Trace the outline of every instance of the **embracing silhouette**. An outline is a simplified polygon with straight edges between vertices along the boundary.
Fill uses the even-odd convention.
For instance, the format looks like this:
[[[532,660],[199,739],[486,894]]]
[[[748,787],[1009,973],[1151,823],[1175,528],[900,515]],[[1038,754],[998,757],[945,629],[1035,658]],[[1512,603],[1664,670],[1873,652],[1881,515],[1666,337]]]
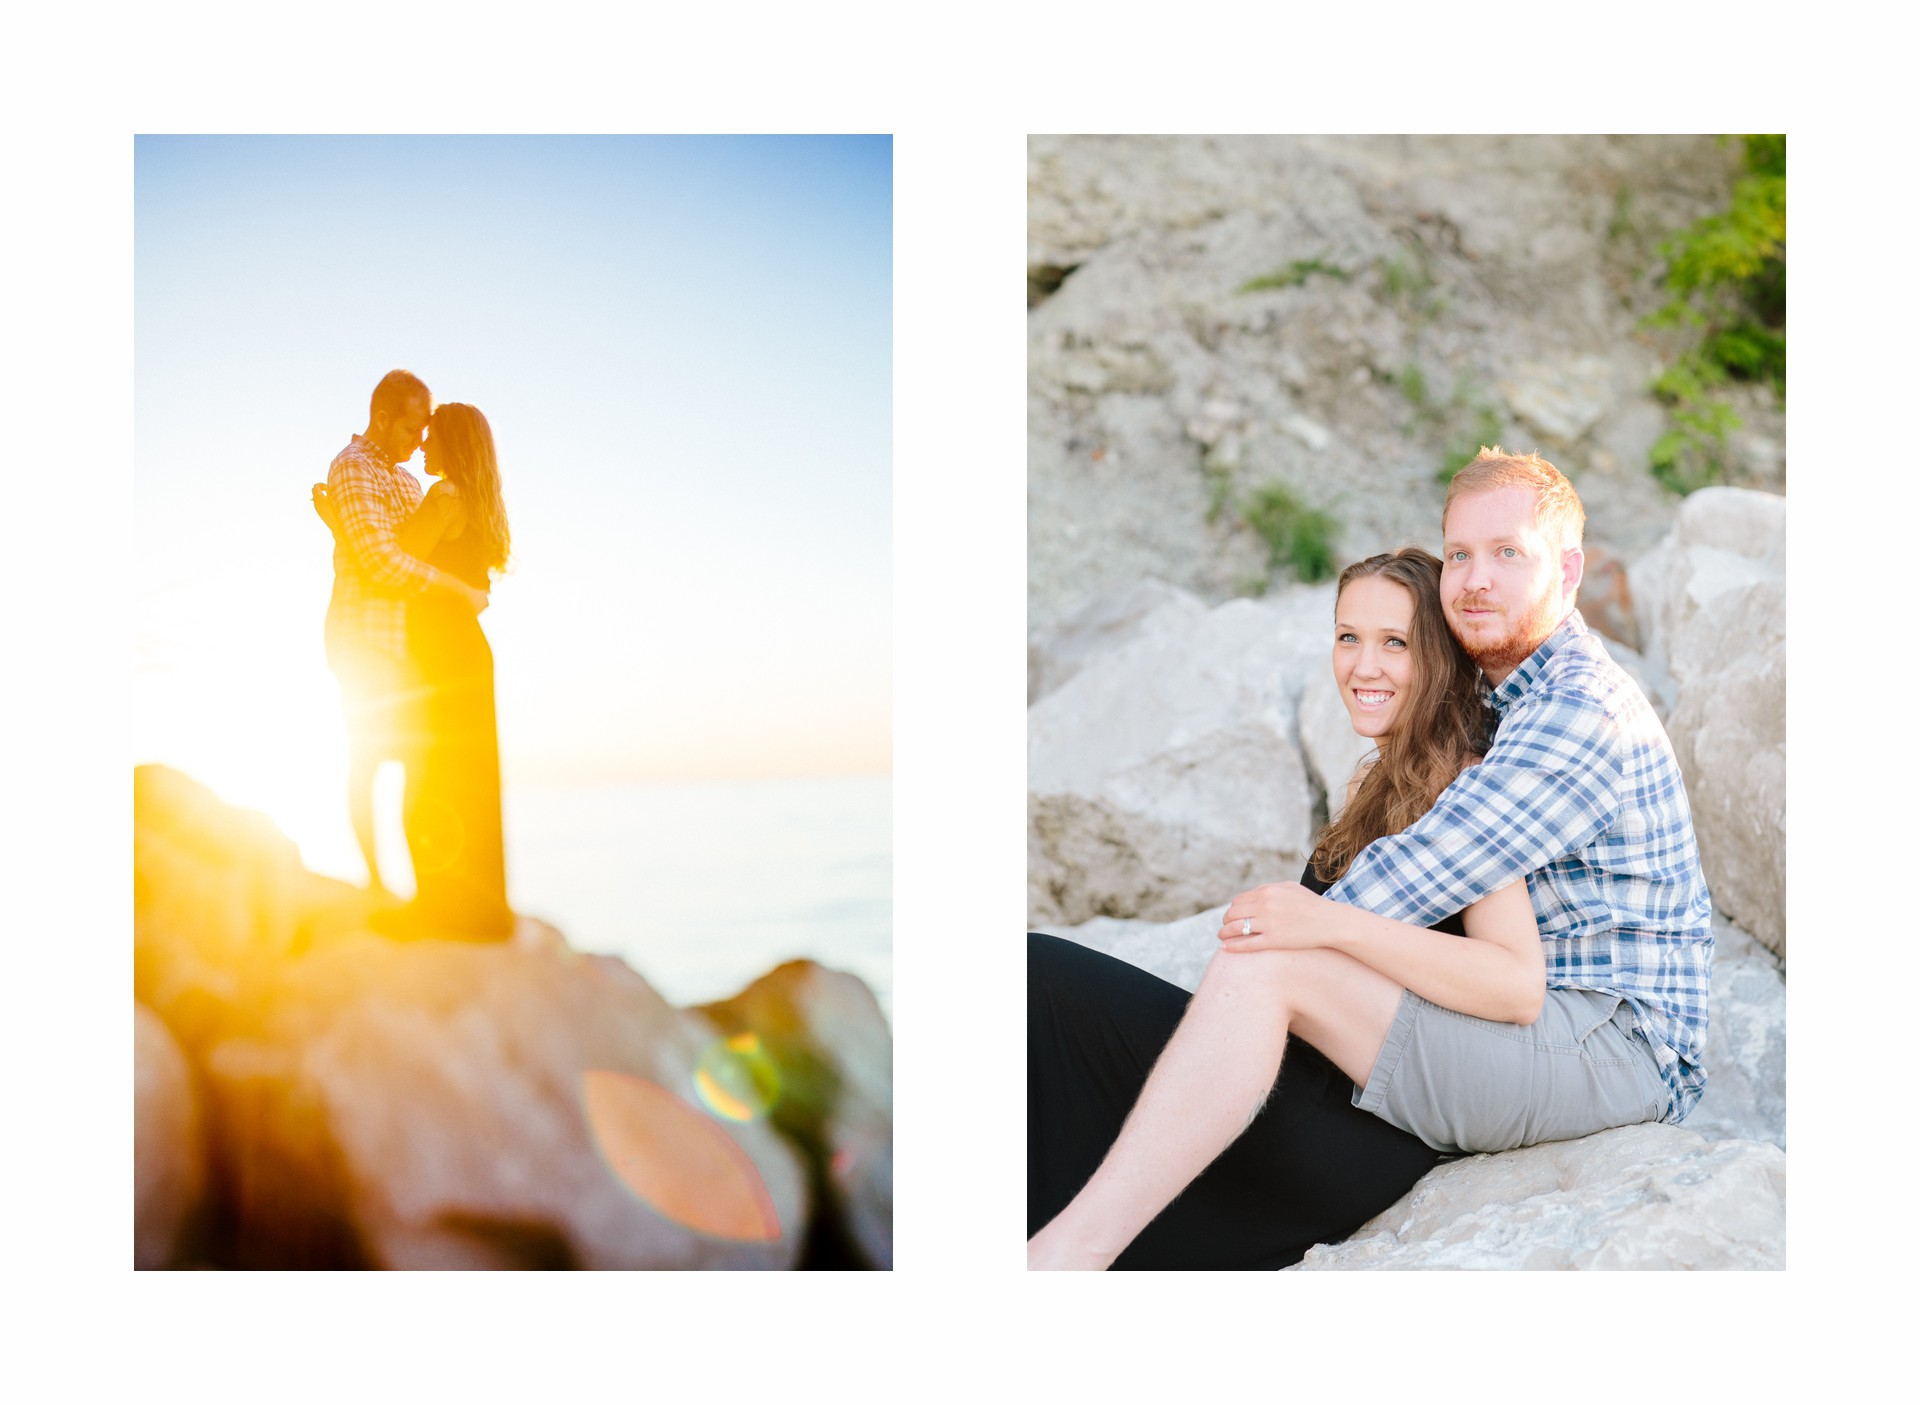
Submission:
[[[477,617],[488,605],[491,584],[508,560],[510,540],[490,426],[473,406],[451,402],[434,409],[425,383],[398,369],[381,379],[372,396],[367,427],[333,459],[325,485],[314,485],[313,504],[334,535],[334,582],[325,629],[329,664],[340,686],[349,744],[348,812],[375,891],[386,892],[376,853],[372,790],[380,764],[396,760],[406,777],[402,822],[416,882],[413,900],[376,911],[372,924],[389,935],[502,941],[516,925],[507,902],[492,652]],[[427,473],[438,481],[426,492],[403,465],[423,443]]]

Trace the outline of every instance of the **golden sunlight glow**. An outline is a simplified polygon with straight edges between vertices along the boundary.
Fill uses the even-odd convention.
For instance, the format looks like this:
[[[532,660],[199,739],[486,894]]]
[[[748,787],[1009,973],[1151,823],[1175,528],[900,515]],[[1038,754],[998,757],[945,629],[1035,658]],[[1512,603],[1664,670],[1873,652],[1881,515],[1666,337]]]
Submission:
[[[142,649],[133,680],[131,717],[135,763],[160,762],[188,774],[232,805],[264,812],[297,846],[308,869],[364,883],[366,870],[355,845],[346,807],[346,743],[335,684],[326,669],[310,607],[297,615],[301,628],[222,629],[251,621],[232,606],[211,619],[170,612],[155,643]]]

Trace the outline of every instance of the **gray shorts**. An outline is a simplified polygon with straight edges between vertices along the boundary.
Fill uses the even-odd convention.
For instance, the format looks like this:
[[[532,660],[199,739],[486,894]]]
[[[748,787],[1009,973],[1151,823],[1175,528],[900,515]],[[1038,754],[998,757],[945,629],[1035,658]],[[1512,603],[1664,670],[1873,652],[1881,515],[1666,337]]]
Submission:
[[[1661,1120],[1671,1099],[1647,1039],[1637,1030],[1630,1005],[1621,997],[1587,990],[1549,989],[1538,1021],[1525,1026],[1489,1021],[1451,1011],[1406,991],[1364,1088],[1355,1090],[1352,1102],[1445,1153],[1493,1152],[1545,1141],[1572,1139],[1616,1126]]]

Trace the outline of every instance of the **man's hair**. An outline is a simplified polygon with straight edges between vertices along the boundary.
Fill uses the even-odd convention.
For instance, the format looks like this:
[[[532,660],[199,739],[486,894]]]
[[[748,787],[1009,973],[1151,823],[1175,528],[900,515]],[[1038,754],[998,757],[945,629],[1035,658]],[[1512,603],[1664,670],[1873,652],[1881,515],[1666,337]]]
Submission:
[[[423,398],[431,409],[431,395],[426,385],[414,374],[403,369],[396,369],[387,373],[376,386],[370,399],[369,424],[384,410],[392,417],[402,412],[410,400],[417,396]]]
[[[1586,514],[1572,483],[1553,465],[1536,453],[1510,455],[1497,446],[1481,448],[1477,456],[1452,478],[1443,509],[1443,524],[1457,496],[1516,486],[1528,488],[1536,494],[1535,526],[1557,551],[1581,547]]]

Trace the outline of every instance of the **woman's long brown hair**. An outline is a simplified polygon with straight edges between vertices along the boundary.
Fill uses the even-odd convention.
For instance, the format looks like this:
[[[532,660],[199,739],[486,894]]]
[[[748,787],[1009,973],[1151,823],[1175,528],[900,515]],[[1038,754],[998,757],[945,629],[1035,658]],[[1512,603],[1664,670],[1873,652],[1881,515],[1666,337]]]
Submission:
[[[1330,883],[1343,876],[1355,856],[1377,837],[1402,831],[1428,811],[1445,787],[1484,753],[1491,740],[1491,713],[1479,697],[1478,671],[1449,631],[1439,591],[1441,561],[1422,549],[1411,547],[1367,558],[1348,567],[1338,580],[1340,594],[1353,580],[1378,576],[1406,588],[1415,604],[1409,631],[1414,664],[1412,685],[1391,733],[1379,739],[1377,759],[1366,765],[1352,799],[1322,833],[1310,861],[1319,879]]]
[[[510,539],[493,439],[486,418],[472,405],[455,402],[440,405],[433,413],[430,432],[446,453],[446,477],[454,484],[467,511],[468,530],[478,532],[486,548],[484,559],[492,574],[503,570],[509,557]]]

